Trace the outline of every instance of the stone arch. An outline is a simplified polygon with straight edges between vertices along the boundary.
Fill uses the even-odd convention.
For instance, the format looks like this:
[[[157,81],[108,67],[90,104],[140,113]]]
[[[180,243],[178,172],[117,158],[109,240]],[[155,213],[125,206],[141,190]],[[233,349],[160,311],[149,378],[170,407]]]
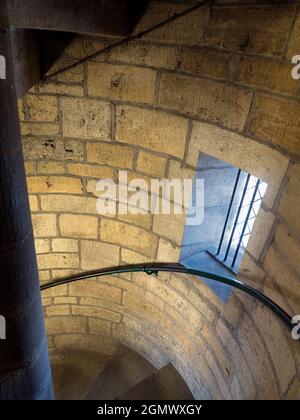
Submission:
[[[299,238],[299,215],[292,205],[300,182],[298,132],[290,129],[299,114],[297,85],[287,77],[280,83],[270,82],[269,73],[279,66],[277,59],[285,44],[272,24],[273,46],[259,37],[253,24],[262,13],[267,20],[271,14],[280,27],[291,28],[295,11],[292,6],[234,6],[237,28],[243,33],[242,21],[253,34],[252,56],[243,52],[229,29],[216,30],[220,16],[225,20],[232,7],[215,6],[209,16],[208,9],[199,10],[191,16],[188,25],[178,22],[169,30],[159,31],[140,41],[112,51],[104,57],[92,60],[55,80],[35,88],[22,101],[20,110],[27,175],[41,282],[80,271],[121,264],[154,261],[178,261],[185,220],[183,216],[150,215],[101,217],[96,213],[95,182],[101,177],[116,179],[118,170],[127,169],[130,178],[138,176],[149,182],[152,177],[188,177],[194,174],[199,153],[206,153],[249,171],[267,182],[270,188],[240,270],[241,277],[265,292],[291,313],[299,312],[298,262]],[[292,398],[299,395],[299,350],[284,327],[266,309],[240,292],[233,293],[228,304],[223,304],[206,285],[194,277],[161,275],[157,278],[139,274],[89,281],[56,288],[43,293],[50,350],[91,348],[112,354],[118,342],[123,342],[141,353],[156,365],[171,361],[182,375],[197,398],[267,398]],[[65,52],[64,61],[77,59],[112,40],[79,38]],[[181,6],[153,2],[140,25],[145,25]],[[281,74],[288,74],[289,68],[282,64]],[[261,23],[261,31],[267,31],[268,24]],[[293,49],[293,31],[289,49]]]

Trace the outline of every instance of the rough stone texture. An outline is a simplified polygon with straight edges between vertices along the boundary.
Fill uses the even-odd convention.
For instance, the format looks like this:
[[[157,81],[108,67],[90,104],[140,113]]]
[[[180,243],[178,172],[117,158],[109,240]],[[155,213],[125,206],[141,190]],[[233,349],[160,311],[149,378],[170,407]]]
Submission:
[[[113,171],[111,168],[94,165],[73,163],[69,164],[68,165],[68,173],[75,175],[86,177],[92,177],[100,179],[102,178],[106,178],[110,179],[113,178]]]
[[[58,122],[56,123],[41,123],[21,122],[21,132],[22,136],[55,136],[55,137],[59,135],[59,127]]]
[[[147,35],[146,38],[157,41],[175,43],[191,44],[193,45],[201,43],[204,25],[208,18],[209,13],[208,8],[200,8],[187,17],[183,17],[165,27],[156,30]],[[170,17],[187,9],[188,6],[184,5],[176,5],[169,3],[154,2],[150,3],[147,13],[145,14],[140,22],[136,27],[135,32],[139,32],[157,24]]]
[[[58,140],[51,138],[43,139],[28,137],[23,143],[23,147],[24,151],[25,159],[52,159],[66,161],[82,161],[84,156],[84,146],[81,142],[72,140]]]
[[[110,220],[102,219],[100,227],[100,236],[101,240],[121,245],[121,244],[129,248],[146,255],[150,257],[155,255],[157,243],[157,237],[154,235],[143,230],[125,223],[118,222]]]
[[[58,109],[57,98],[54,96],[41,96],[43,95],[36,96],[32,95],[28,95],[25,100],[25,105],[28,116],[28,120],[32,122],[53,122],[57,121],[58,117]]]
[[[153,231],[158,234],[164,237],[173,241],[178,245],[181,245],[182,239],[185,223],[185,214],[178,214],[180,215],[175,214],[165,215],[159,214],[154,216],[154,220]]]
[[[34,214],[33,216],[32,214],[32,218],[34,233],[36,238],[41,237],[54,237],[58,234],[57,233],[56,214]]]
[[[114,245],[87,241],[81,241],[81,268],[86,270],[90,270],[97,269],[103,267],[116,266],[119,262],[119,247]]]
[[[86,321],[84,318],[78,317],[71,317],[73,318],[67,317],[62,316],[60,317],[51,317],[47,318],[46,323],[47,328],[50,334],[63,333],[84,333],[86,330]]]
[[[41,254],[50,252],[50,243],[49,239],[36,239],[35,242],[35,246],[36,252],[37,254]]]
[[[88,94],[93,97],[97,96],[106,98],[145,103],[152,103],[154,100],[156,73],[152,70],[136,67],[131,67],[124,65],[115,65],[103,63],[90,63],[88,66],[88,77],[87,82]]]
[[[260,95],[256,98],[250,126],[250,133],[256,137],[270,143],[278,145],[286,149],[299,155],[300,153],[300,126],[299,120],[300,106],[298,102],[273,97],[264,95]]]
[[[41,270],[54,269],[61,268],[65,269],[66,268],[79,268],[79,257],[77,253],[53,253],[49,254],[43,254],[38,256],[38,265]]]
[[[41,207],[43,211],[66,212],[83,213],[87,213],[96,214],[96,198],[90,197],[74,196],[70,195],[66,195],[62,201],[61,197],[63,196],[54,194],[52,195],[41,195]]]
[[[249,86],[295,96],[299,96],[300,92],[299,82],[291,77],[291,64],[289,63],[284,64],[268,60],[258,59],[250,57],[240,57],[237,66],[237,70],[236,81],[242,84]]]
[[[300,230],[300,212],[299,214],[300,198],[299,184],[300,176],[300,164],[293,164],[288,174],[288,182],[284,191],[281,199],[279,205],[278,212],[287,222],[289,224],[296,229],[299,234]]]
[[[299,10],[297,16],[295,23],[293,27],[292,33],[289,41],[287,55],[288,58],[292,58],[294,55],[298,55],[299,54],[300,36],[300,15]]]
[[[157,257],[158,261],[165,262],[178,262],[180,253],[180,247],[174,245],[168,241],[164,239],[161,238],[159,241],[158,252]]]
[[[286,338],[279,323],[275,322],[274,316],[265,308],[259,306],[254,313],[253,317],[259,327],[259,330],[263,332],[263,336],[270,354],[278,379],[280,378],[279,382],[282,393],[285,393],[289,386],[296,372],[295,365],[291,350],[288,345],[285,338]]]
[[[110,109],[107,103],[85,98],[83,99],[63,98],[61,104],[63,137],[67,137],[103,140],[108,140],[110,136]]]
[[[118,303],[121,303],[121,290],[115,287],[112,287],[106,284],[100,282],[94,281],[87,281],[85,282],[81,282],[70,284],[69,289],[69,296],[86,297],[98,298],[100,299],[104,297],[109,296],[111,301]]]
[[[83,186],[81,180],[77,178],[66,177],[48,176],[37,176],[33,177],[27,177],[28,189],[29,193],[68,193],[79,194],[83,192]]]
[[[199,151],[216,157],[251,173],[271,185],[278,185],[282,180],[288,167],[288,159],[283,156],[278,152],[260,143],[243,136],[223,130],[212,125],[201,123],[194,123],[187,158],[188,163],[196,166],[198,158]],[[243,159],[243,156],[247,156],[247,159]]]
[[[213,8],[211,12],[211,17],[204,37],[206,45],[243,52],[279,56],[283,54],[288,35],[289,28],[291,27],[295,10],[295,6],[271,6],[259,7],[252,6],[242,7],[237,6],[227,7]]]
[[[133,164],[134,149],[121,145],[101,143],[88,143],[87,146],[87,158],[88,162],[92,162],[104,165],[105,164],[118,168],[131,169]]]
[[[61,234],[63,237],[80,238],[93,239],[97,239],[98,235],[98,218],[91,216],[87,216],[68,214],[63,214],[59,216],[59,225]]]
[[[277,227],[274,240],[277,246],[281,253],[285,258],[288,264],[298,273],[300,272],[300,242],[293,235],[288,229],[285,225],[281,224]]]
[[[149,153],[142,150],[140,150],[138,156],[137,161],[137,165],[136,167],[137,171],[148,174],[148,175],[155,176],[159,178],[163,178],[165,174],[166,170],[166,167],[167,159],[160,156]]]
[[[37,165],[37,172],[40,174],[64,174],[65,172],[65,166],[63,162],[54,162],[48,161],[50,162],[45,161],[43,162],[38,162]]]
[[[52,240],[52,248],[53,252],[78,252],[78,241],[73,239],[56,238]]]
[[[285,258],[274,248],[270,248],[265,260],[265,268],[276,282],[281,292],[287,300],[293,309],[294,313],[298,314],[300,307],[300,298],[299,277],[294,270],[291,269],[287,263]]]
[[[114,215],[104,218],[97,214],[95,185],[99,178],[117,179],[119,169],[128,169],[128,179],[141,178],[149,185],[152,178],[194,178],[199,154],[204,153],[251,172],[270,185],[240,269],[239,278],[263,291],[290,313],[299,313],[299,181],[298,82],[290,77],[290,58],[297,52],[299,24],[293,4],[263,5],[259,2],[227,5],[221,0],[209,12],[205,7],[146,37],[118,48],[60,76],[50,84],[38,86],[19,103],[27,177],[32,192],[30,198],[40,269],[40,281],[45,282],[80,272],[122,264],[142,264],[152,261],[178,261],[185,218],[181,216],[137,215]],[[260,307],[254,299],[241,292],[233,292],[227,304],[222,303],[211,289],[199,278],[161,273],[156,277],[138,273],[129,273],[65,285],[43,292],[46,316],[52,323],[48,332],[49,346],[53,354],[62,350],[96,350],[110,355],[122,341],[159,367],[171,361],[183,377],[197,399],[292,399],[299,398],[299,349],[278,319]],[[80,36],[72,41],[53,68],[59,68],[112,43],[115,39]],[[190,6],[152,2],[136,31]],[[77,329],[76,318],[85,330]]]
[[[110,61],[124,62],[129,63],[135,65],[143,65],[156,68],[175,69],[177,62],[176,52],[176,48],[165,46],[156,46],[147,44],[143,44],[136,42],[132,42],[125,46],[121,46],[109,52],[108,57]]]
[[[123,106],[117,107],[116,124],[116,140],[141,146],[151,150],[165,153],[177,157],[182,158],[184,154],[188,123],[184,118],[166,114],[168,113],[159,112],[137,108]]]
[[[211,51],[206,49],[193,47],[195,48],[182,48],[180,52],[179,59],[179,68],[184,72],[190,73],[202,76],[206,76],[218,79],[230,79],[231,75],[231,55],[213,51]]]
[[[251,102],[253,93],[246,90],[239,89],[222,83],[171,74],[162,74],[160,81],[160,88],[158,102],[161,106],[181,112],[193,115],[199,118],[223,125],[230,128],[242,131],[245,125]]]
[[[258,217],[254,227],[249,241],[247,247],[248,252],[258,260],[260,259],[261,254],[268,239],[275,220],[275,217],[273,213],[264,211],[263,208],[260,208]]]

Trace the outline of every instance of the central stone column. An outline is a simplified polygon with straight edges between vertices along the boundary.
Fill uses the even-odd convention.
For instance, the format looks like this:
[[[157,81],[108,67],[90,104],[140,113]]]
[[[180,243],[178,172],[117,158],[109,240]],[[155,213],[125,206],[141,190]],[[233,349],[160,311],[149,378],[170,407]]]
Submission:
[[[52,383],[43,313],[40,294],[38,274],[25,174],[15,89],[11,36],[7,14],[6,0],[1,0],[0,7],[0,139],[0,317],[2,333],[6,323],[6,338],[0,336],[0,400],[53,399]]]

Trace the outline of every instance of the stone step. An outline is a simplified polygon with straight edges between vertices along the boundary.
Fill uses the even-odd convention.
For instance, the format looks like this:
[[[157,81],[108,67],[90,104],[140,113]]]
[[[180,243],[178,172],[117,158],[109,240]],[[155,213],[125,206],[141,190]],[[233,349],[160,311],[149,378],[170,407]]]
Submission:
[[[91,385],[103,370],[110,359],[110,357],[101,353],[86,351],[69,351],[67,352],[61,353],[52,358],[52,372],[55,395],[55,399],[60,400],[83,400]]]
[[[135,386],[125,393],[120,396],[119,400],[192,400],[194,399],[190,391],[182,378],[175,368],[170,364],[157,371],[149,377]]]
[[[121,346],[112,358],[107,363],[104,370],[97,377],[88,391],[85,399],[90,400],[113,400],[117,399],[124,394],[157,371],[155,367],[144,358],[137,353],[127,347]]]

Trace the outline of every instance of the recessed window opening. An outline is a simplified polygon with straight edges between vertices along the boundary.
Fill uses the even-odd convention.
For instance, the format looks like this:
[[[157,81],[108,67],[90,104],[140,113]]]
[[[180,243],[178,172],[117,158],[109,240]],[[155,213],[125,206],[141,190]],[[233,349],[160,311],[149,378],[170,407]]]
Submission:
[[[255,176],[226,162],[201,153],[196,172],[196,178],[204,179],[204,221],[195,226],[185,226],[180,257],[180,262],[187,267],[207,271],[226,276],[235,276],[238,272],[254,226],[262,201],[267,189],[267,184]],[[203,279],[222,301],[227,302],[232,290],[230,286],[217,284],[212,281]]]
[[[229,268],[236,273],[239,267],[241,260],[250,238],[253,228],[255,220],[258,214],[263,197],[267,189],[267,184],[251,174],[247,174],[243,179],[241,170],[239,168],[237,175],[224,226],[221,236],[216,255],[217,258]],[[237,208],[233,205],[235,201],[235,196],[239,191],[242,191]],[[234,223],[229,223],[231,219]]]

